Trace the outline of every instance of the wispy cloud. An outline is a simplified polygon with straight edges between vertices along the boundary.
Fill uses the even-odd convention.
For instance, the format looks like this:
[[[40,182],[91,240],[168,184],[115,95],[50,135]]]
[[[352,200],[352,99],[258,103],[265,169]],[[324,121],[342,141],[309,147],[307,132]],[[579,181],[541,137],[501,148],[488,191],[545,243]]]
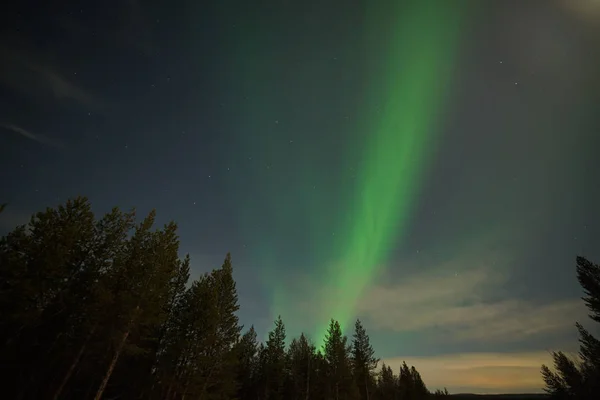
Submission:
[[[97,108],[101,105],[98,100],[83,88],[61,73],[46,60],[42,56],[42,54],[31,47],[28,42],[18,37],[4,36],[0,39],[0,56],[4,62],[0,70],[0,84],[29,97],[47,98],[49,96],[57,100],[71,99],[82,106]]]
[[[542,391],[543,383],[540,372],[540,368],[542,364],[552,365],[551,353],[544,351],[536,352],[502,353],[464,353],[427,357],[397,357],[382,360],[397,373],[401,364],[405,360],[407,364],[415,366],[430,389],[434,389],[446,387],[452,393],[533,393]]]
[[[32,132],[14,124],[0,123],[0,128],[7,131],[10,131],[28,139],[35,141],[39,143],[59,148],[65,147],[61,143],[55,140],[50,139],[42,135],[32,133]]]
[[[563,336],[574,330],[574,322],[586,320],[586,309],[579,298],[537,298],[533,296],[515,295],[511,281],[514,277],[520,245],[501,241],[502,234],[492,234],[486,238],[469,240],[469,246],[456,245],[445,258],[435,251],[421,253],[413,259],[406,259],[379,270],[386,271],[359,299],[354,309],[354,314],[379,335],[403,333],[419,333],[429,338],[436,345],[460,345],[462,349],[471,344],[492,345],[502,343],[504,347],[539,339],[562,340]],[[298,276],[286,285],[286,292],[294,300],[282,310],[293,315],[287,318],[301,321],[292,323],[292,332],[340,316],[324,315],[332,310],[340,309],[339,298],[329,284],[321,285],[309,276]]]
[[[358,313],[377,329],[397,332],[418,331],[433,329],[441,333],[444,340],[457,341],[475,340],[485,342],[514,341],[535,335],[572,329],[576,318],[584,319],[585,309],[580,299],[565,299],[542,303],[516,298],[498,298],[498,289],[507,284],[507,277],[491,268],[483,266],[457,269],[436,268],[415,276],[411,276],[396,285],[379,285],[372,288],[363,297],[358,306]]]
[[[96,100],[87,92],[53,70],[50,67],[29,63],[24,64],[33,72],[39,74],[39,75],[51,91],[56,99],[71,99],[81,104],[89,106],[96,106]]]

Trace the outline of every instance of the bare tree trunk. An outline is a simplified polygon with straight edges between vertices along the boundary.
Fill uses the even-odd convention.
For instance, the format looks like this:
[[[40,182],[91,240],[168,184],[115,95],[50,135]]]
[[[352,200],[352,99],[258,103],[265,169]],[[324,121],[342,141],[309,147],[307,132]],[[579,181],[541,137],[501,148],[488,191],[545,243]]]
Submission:
[[[187,395],[187,393],[189,385],[190,379],[188,379],[185,384],[183,392],[181,399],[182,400],[184,400]]]
[[[71,364],[60,385],[54,393],[53,400],[57,400],[61,393],[64,388],[70,379],[74,371],[87,347],[88,344],[96,329],[95,325],[89,333],[77,354],[75,358]]]
[[[199,400],[201,400],[204,398],[206,391],[208,387],[208,384],[213,372],[215,369],[215,367],[212,367],[203,385]]]
[[[309,400],[309,393],[310,375],[310,353],[308,357],[307,368],[307,373],[306,392],[306,396],[305,400]]]
[[[171,392],[173,388],[173,382],[170,382],[168,388],[167,387],[167,392],[165,396],[165,399],[168,400],[171,398]]]
[[[105,376],[93,400],[100,400],[117,363],[119,357],[125,344],[130,333],[128,329],[124,334],[122,339],[118,347],[115,351],[115,353],[112,359]]]
[[[368,374],[366,375],[365,376],[365,386],[366,400],[369,400],[369,394],[368,381],[367,376],[368,378]]]
[[[123,336],[120,342],[110,363],[105,376],[93,400],[100,400],[116,365],[122,351],[127,341],[129,335],[136,316],[141,306],[137,305],[133,315],[128,325],[126,332],[124,332]]]

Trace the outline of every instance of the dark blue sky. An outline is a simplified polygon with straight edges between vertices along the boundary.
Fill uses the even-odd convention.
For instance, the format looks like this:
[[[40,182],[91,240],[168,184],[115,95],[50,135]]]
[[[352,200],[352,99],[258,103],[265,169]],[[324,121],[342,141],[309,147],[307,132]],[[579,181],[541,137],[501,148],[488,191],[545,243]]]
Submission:
[[[338,247],[344,209],[369,135],[363,104],[369,85],[367,55],[376,56],[380,48],[365,48],[365,1],[301,2],[286,1],[156,2],[129,0],[87,4],[71,2],[12,5],[4,14],[0,37],[0,201],[9,203],[0,220],[2,233],[27,220],[31,213],[78,195],[87,195],[99,214],[114,206],[137,209],[141,215],[156,207],[160,223],[173,219],[179,223],[182,253],[190,253],[195,274],[218,266],[228,251],[232,253],[241,303],[241,321],[265,334],[279,309],[292,335],[313,328],[312,312],[325,304],[314,304],[329,260],[326,249]],[[585,319],[573,265],[577,253],[600,261],[600,189],[596,149],[600,148],[600,48],[594,39],[600,36],[600,8],[591,1],[507,1],[483,4],[455,2],[467,11],[443,119],[414,207],[406,240],[395,248],[356,311],[369,330],[379,355],[397,365],[396,358],[412,360],[430,386],[445,386],[456,391],[535,390],[539,385],[539,363],[547,361],[547,349],[575,347],[574,319]],[[524,378],[514,379],[507,371],[521,366]],[[454,374],[443,368],[455,364],[469,373]],[[287,295],[285,308],[275,304],[281,291]]]

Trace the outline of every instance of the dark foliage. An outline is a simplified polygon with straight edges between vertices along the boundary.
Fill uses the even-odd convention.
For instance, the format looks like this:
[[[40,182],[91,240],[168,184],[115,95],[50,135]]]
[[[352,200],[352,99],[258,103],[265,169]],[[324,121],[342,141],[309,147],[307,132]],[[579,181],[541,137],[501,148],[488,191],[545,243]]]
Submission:
[[[17,227],[0,241],[0,366],[4,384],[2,399],[85,399],[320,400],[421,400],[428,396],[447,396],[447,392],[429,393],[416,369],[403,363],[399,377],[385,364],[378,373],[378,363],[364,326],[357,320],[351,344],[343,333],[338,322],[332,319],[321,351],[303,334],[287,343],[284,322],[279,317],[265,344],[258,342],[253,326],[242,334],[237,315],[239,307],[230,254],[226,256],[222,266],[190,282],[190,258],[180,258],[177,227],[173,222],[156,230],[154,211],[136,225],[134,212],[115,210],[96,220],[87,198],[76,198],[54,209],[49,208],[33,216],[27,225]],[[585,336],[592,347],[597,343]]]
[[[545,390],[552,398],[561,399],[591,400],[600,398],[600,341],[590,334],[580,323],[575,323],[579,333],[580,348],[579,353],[579,359],[573,361],[562,352],[553,352],[554,371],[543,364],[542,368],[542,376],[546,385]],[[600,265],[591,262],[582,257],[577,257],[576,262],[577,278],[585,293],[584,302],[590,312],[589,318],[596,322],[600,322]]]

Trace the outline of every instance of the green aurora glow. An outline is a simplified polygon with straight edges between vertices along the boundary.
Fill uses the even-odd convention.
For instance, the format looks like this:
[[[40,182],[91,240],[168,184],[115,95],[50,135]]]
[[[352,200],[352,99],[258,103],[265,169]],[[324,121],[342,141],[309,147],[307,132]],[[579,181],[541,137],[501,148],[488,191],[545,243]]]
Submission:
[[[369,138],[357,187],[356,204],[352,212],[354,221],[345,240],[346,245],[340,268],[334,268],[330,273],[328,295],[335,298],[332,308],[324,311],[339,321],[343,328],[347,327],[354,315],[356,302],[377,273],[377,267],[383,263],[392,246],[400,244],[409,225],[412,206],[416,199],[427,156],[431,150],[436,119],[448,81],[448,67],[455,57],[458,34],[458,11],[456,5],[444,6],[440,2],[418,1],[407,9],[399,7],[392,12],[396,18],[385,62],[387,71],[382,74],[383,79],[375,87],[371,107],[382,106],[372,118],[372,134]],[[383,16],[384,9],[371,10],[370,28],[375,29]],[[324,339],[327,320],[315,332],[315,338]]]
[[[257,266],[265,289],[269,292],[272,318],[281,315],[287,324],[302,324],[320,344],[330,317],[338,320],[344,329],[351,322],[360,296],[377,275],[391,248],[400,244],[409,226],[411,211],[427,166],[427,158],[433,153],[436,124],[456,56],[463,6],[444,1],[423,0],[392,3],[369,2],[358,37],[362,37],[362,43],[350,43],[344,51],[352,58],[358,52],[364,52],[367,67],[362,78],[368,88],[366,94],[351,106],[357,118],[347,126],[332,125],[332,129],[345,132],[343,141],[334,134],[319,141],[334,140],[336,144],[328,143],[339,155],[300,140],[286,151],[281,150],[289,137],[301,137],[309,119],[330,120],[329,114],[338,105],[326,104],[322,115],[304,116],[295,104],[319,99],[319,81],[333,78],[317,42],[301,66],[285,60],[271,46],[273,36],[295,36],[279,17],[267,22],[251,8],[238,12],[235,23],[241,33],[224,39],[230,42],[232,58],[230,75],[233,89],[254,96],[240,106],[246,122],[234,129],[243,131],[240,150],[278,168],[257,167],[251,186],[236,187],[232,190],[248,193],[238,216],[242,236],[247,237],[250,257]],[[302,272],[310,268],[311,290],[305,297],[324,293],[323,306],[312,321],[295,321],[298,296],[277,271],[283,263]],[[329,158],[328,174],[322,174],[318,163],[306,163],[308,153],[316,159]],[[305,260],[289,260],[284,257],[292,252],[305,254]],[[279,232],[290,232],[291,226],[298,236],[282,238]],[[348,179],[352,166],[357,179]],[[280,167],[296,163],[303,168]],[[288,48],[294,48],[299,44],[291,41]],[[357,27],[352,25],[346,29],[355,31]],[[327,93],[320,100],[326,102]]]

